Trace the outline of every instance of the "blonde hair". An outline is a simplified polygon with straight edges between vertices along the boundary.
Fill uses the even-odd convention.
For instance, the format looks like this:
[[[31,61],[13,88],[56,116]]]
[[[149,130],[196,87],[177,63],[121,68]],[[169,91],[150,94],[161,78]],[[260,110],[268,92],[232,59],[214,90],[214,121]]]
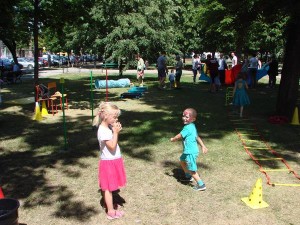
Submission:
[[[183,111],[188,111],[191,117],[196,119],[197,115],[197,111],[193,108],[188,108]]]
[[[102,102],[99,104],[98,111],[98,112],[96,116],[94,117],[93,122],[93,126],[97,126],[98,127],[103,119],[108,115],[112,115],[112,114],[117,116],[118,117],[121,113],[120,109],[115,105],[110,102]]]

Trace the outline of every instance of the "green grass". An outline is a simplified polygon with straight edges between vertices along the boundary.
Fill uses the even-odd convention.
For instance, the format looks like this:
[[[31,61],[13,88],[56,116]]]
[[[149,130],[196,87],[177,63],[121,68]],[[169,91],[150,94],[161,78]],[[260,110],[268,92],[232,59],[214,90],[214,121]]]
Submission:
[[[128,182],[126,188],[120,190],[119,196],[125,201],[124,208],[126,217],[110,223],[117,224],[226,224],[295,224],[299,223],[300,205],[300,187],[280,186],[273,187],[267,184],[266,176],[259,171],[258,167],[245,151],[235,130],[237,126],[228,115],[232,110],[230,106],[225,107],[225,90],[215,94],[208,93],[208,83],[192,84],[192,72],[182,75],[182,90],[157,90],[156,74],[146,73],[145,83],[149,87],[147,92],[140,100],[120,99],[119,95],[129,88],[109,89],[108,100],[116,103],[123,111],[119,119],[123,127],[119,142],[124,156]],[[62,111],[55,116],[49,115],[40,122],[32,120],[34,113],[34,103],[30,102],[34,89],[32,80],[24,80],[22,84],[4,86],[1,91],[3,101],[0,118],[1,125],[0,150],[0,183],[6,196],[19,199],[21,203],[19,211],[19,223],[33,225],[110,224],[100,204],[101,195],[98,191],[97,176],[97,166],[99,154],[96,132],[91,125],[92,115],[90,101],[90,73],[70,73],[41,79],[41,84],[56,79],[57,83],[62,75],[65,79],[65,90],[68,95],[70,107],[65,111],[68,145],[67,151],[64,147],[64,140]],[[272,146],[274,150],[283,156],[291,167],[299,174],[300,143],[299,139],[300,127],[288,124],[276,125],[268,122],[269,116],[274,115],[277,90],[266,90],[264,77],[257,90],[249,90],[251,105],[245,109],[245,115],[249,120],[249,124],[244,126],[255,125],[261,136]],[[197,126],[199,133],[209,150],[206,155],[201,155],[198,162],[199,172],[207,186],[206,192],[194,192],[189,184],[180,183],[177,179],[182,172],[177,162],[182,150],[180,142],[172,143],[168,140],[182,129],[181,114],[186,107],[194,107],[198,112]],[[240,199],[249,196],[258,177],[263,179],[263,200],[270,204],[268,208],[253,210],[244,204]],[[269,173],[272,182],[300,184],[299,180],[285,172]],[[94,90],[94,105],[96,109],[100,101],[106,101],[106,90]],[[282,163],[274,160],[268,167],[281,169]],[[124,76],[135,82],[135,74],[125,73]],[[105,79],[104,74],[95,72],[94,78]],[[257,157],[269,156],[267,152],[255,153]],[[117,75],[110,74],[108,79],[119,79]]]

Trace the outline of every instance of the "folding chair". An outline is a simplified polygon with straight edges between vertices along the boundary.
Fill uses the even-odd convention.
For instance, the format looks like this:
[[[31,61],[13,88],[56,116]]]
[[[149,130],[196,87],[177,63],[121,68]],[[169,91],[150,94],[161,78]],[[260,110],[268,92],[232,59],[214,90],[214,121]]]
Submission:
[[[56,105],[55,100],[58,98],[54,97],[42,96],[42,93],[39,85],[37,85],[35,86],[36,90],[36,102],[42,103],[43,101],[47,101],[47,103],[48,109],[51,102],[51,111],[53,116],[54,116],[54,112],[56,113],[57,113],[57,103]],[[55,111],[54,111],[54,107],[55,107]]]
[[[56,82],[51,82],[47,84],[48,88],[51,98],[52,97],[59,98],[60,102],[60,107],[62,110],[62,95],[58,90],[57,92],[57,87]],[[68,108],[68,103],[67,94],[64,94],[63,96],[65,100],[66,108],[67,110]]]

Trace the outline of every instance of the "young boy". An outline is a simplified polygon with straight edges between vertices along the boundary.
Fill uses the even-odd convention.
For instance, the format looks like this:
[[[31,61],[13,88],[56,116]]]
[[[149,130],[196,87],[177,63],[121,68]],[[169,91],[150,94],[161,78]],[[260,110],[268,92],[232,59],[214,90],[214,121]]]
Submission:
[[[171,73],[169,75],[170,89],[172,89],[176,86],[174,85],[175,83],[175,78],[174,69],[171,69]]]
[[[190,181],[193,179],[198,183],[192,188],[196,191],[202,191],[206,189],[205,185],[197,172],[197,166],[196,162],[199,154],[198,144],[200,144],[203,154],[207,153],[208,150],[199,136],[194,122],[196,120],[197,114],[196,110],[192,108],[188,108],[184,110],[182,118],[184,126],[180,133],[174,137],[170,139],[172,143],[173,142],[179,140],[183,140],[183,153],[180,157],[180,162],[181,166],[185,173],[185,180]]]

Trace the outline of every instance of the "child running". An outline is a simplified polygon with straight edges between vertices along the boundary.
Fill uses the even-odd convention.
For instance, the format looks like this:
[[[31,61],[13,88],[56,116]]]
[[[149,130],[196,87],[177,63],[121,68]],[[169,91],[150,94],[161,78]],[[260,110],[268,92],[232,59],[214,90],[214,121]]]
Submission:
[[[199,154],[198,144],[200,144],[203,154],[207,153],[208,150],[199,136],[196,127],[194,123],[196,121],[197,113],[195,109],[191,108],[188,108],[184,110],[182,118],[184,126],[180,133],[174,137],[170,139],[172,143],[173,142],[178,140],[182,140],[183,144],[183,153],[180,157],[180,162],[181,166],[185,173],[185,180],[190,181],[193,179],[198,183],[192,188],[196,191],[203,191],[207,188],[197,172],[197,166],[196,162]]]
[[[111,103],[107,102],[100,102],[98,114],[95,118],[93,122],[94,126],[99,126],[97,136],[99,142],[100,150],[100,156],[98,172],[98,176],[99,186],[102,192],[107,209],[107,218],[111,220],[119,218],[123,216],[125,212],[114,209],[112,192],[117,190],[121,187],[125,186],[126,182],[126,177],[123,160],[121,155],[120,148],[118,144],[118,139],[119,133],[122,129],[121,123],[117,121],[120,114],[120,109],[115,105]]]
[[[243,75],[240,73],[239,73],[236,80],[233,92],[233,105],[241,107],[240,108],[240,117],[243,117],[243,109],[245,105],[249,105],[250,103],[250,102],[246,89],[248,89],[248,87],[247,82],[243,79]]]

